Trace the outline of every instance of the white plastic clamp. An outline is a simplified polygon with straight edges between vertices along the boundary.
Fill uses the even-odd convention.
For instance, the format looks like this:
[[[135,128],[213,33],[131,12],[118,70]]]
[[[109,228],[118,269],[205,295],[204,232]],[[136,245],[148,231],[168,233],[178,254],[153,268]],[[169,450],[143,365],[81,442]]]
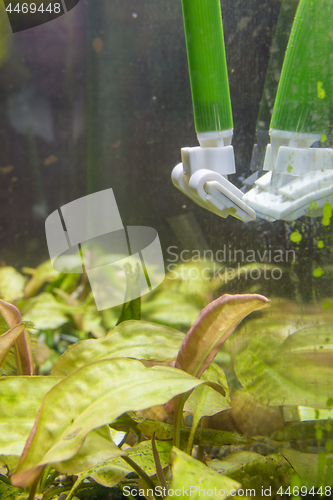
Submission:
[[[190,198],[202,207],[220,216],[226,218],[229,214],[246,222],[255,220],[256,216],[255,211],[244,203],[242,200],[244,194],[223,176],[236,172],[233,147],[231,146],[232,130],[226,131],[198,134],[200,146],[191,148],[182,148],[181,152],[182,160],[172,171],[172,181],[174,185]]]
[[[333,148],[324,148],[310,147],[322,138],[320,134],[308,134],[275,130],[270,130],[271,144],[267,145],[264,166],[264,170],[270,171],[255,181],[255,187],[245,194],[243,200],[255,210],[259,217],[269,220],[281,220],[292,221],[304,215],[317,216],[322,214],[322,207],[327,203],[333,203]]]

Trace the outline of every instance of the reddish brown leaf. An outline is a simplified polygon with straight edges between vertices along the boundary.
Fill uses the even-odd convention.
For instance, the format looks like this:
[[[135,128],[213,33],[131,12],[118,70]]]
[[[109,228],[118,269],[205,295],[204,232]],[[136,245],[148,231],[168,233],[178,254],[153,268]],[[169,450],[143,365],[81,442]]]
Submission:
[[[242,295],[224,295],[206,306],[202,311],[192,327],[187,334],[181,347],[176,360],[175,367],[181,369],[190,374],[200,378],[202,374],[214,359],[223,344],[226,340],[233,332],[238,325],[247,315],[256,310],[269,306],[269,300],[263,296],[253,294],[246,294]]]
[[[15,355],[19,373],[25,375],[34,375],[34,367],[33,363],[31,347],[30,338],[28,334],[25,329],[21,333],[17,338],[15,344]],[[0,300],[0,312],[11,329],[22,322],[22,319],[19,310],[13,305],[2,300]]]

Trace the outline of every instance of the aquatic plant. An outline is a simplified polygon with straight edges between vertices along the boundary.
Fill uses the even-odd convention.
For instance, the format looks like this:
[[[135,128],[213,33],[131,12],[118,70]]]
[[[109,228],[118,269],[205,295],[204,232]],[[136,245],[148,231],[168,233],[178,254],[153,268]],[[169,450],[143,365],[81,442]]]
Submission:
[[[240,489],[262,494],[262,488],[267,490],[266,498],[289,488],[317,488],[333,484],[331,423],[327,416],[333,400],[327,396],[332,393],[331,361],[333,337],[328,325],[306,327],[290,336],[285,330],[277,328],[276,309],[271,315],[260,312],[234,332],[236,328],[250,313],[264,309],[271,304],[264,296],[250,295],[223,295],[205,307],[187,334],[167,326],[129,318],[130,314],[137,315],[139,302],[125,304],[117,324],[102,338],[81,340],[67,349],[56,362],[49,376],[6,376],[0,378],[0,461],[1,465],[0,494],[32,500],[38,491],[44,500],[50,500],[66,493],[66,499],[87,498],[97,488],[118,486],[125,496],[133,497],[135,490],[148,498],[171,497],[175,490],[190,491],[191,498],[199,498],[199,487],[223,498]],[[0,338],[0,361],[4,361],[10,347],[31,324],[23,324],[18,309],[2,300],[1,310],[10,327]],[[299,405],[316,408],[316,417],[305,422],[299,421]],[[31,353],[30,343],[17,345],[19,374],[21,353]],[[285,425],[287,413],[296,415]],[[221,359],[220,350],[225,344],[226,348]],[[31,488],[22,492],[19,488]]]

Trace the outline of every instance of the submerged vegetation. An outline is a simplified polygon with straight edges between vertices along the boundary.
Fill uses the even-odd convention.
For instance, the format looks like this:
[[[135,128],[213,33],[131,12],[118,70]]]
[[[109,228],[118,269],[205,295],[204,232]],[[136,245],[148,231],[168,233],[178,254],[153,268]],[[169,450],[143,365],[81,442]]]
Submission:
[[[321,307],[320,324],[316,306],[309,306],[306,312],[289,300],[275,299],[271,301],[256,293],[220,295],[226,285],[217,277],[192,281],[168,279],[141,304],[140,299],[130,300],[121,307],[98,313],[84,275],[58,274],[47,262],[35,269],[24,269],[30,280],[10,267],[0,268],[0,363],[0,498],[43,499],[135,498],[200,497],[200,487],[207,498],[225,498],[232,496],[267,498],[321,493],[328,496],[328,488],[333,487],[333,435],[331,419],[333,414],[332,311]],[[136,283],[136,274],[128,269],[127,298]]]

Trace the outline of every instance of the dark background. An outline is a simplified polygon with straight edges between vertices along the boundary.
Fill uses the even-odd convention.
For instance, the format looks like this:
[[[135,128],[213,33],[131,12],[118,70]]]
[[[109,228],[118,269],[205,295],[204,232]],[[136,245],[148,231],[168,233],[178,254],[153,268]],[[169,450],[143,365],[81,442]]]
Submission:
[[[158,230],[164,252],[171,245],[189,249],[211,249],[215,252],[226,244],[238,249],[291,249],[289,234],[299,227],[304,236],[302,246],[298,249],[299,262],[294,270],[308,286],[313,276],[307,258],[315,259],[314,235],[322,230],[318,221],[306,219],[297,221],[295,226],[280,221],[269,223],[261,220],[247,225],[231,217],[222,219],[196,205],[173,186],[170,178],[171,170],[180,161],[180,147],[197,145],[194,125],[180,0],[83,0],[68,14],[49,23],[6,38],[7,49],[0,53],[1,74],[0,89],[0,263],[17,267],[34,266],[48,258],[44,225],[47,216],[62,205],[88,193],[113,187],[124,225],[148,225]],[[230,178],[239,188],[243,180],[252,173],[250,168],[253,146],[256,141],[256,125],[275,31],[281,7],[281,0],[221,0],[234,123],[234,140],[237,174]],[[286,21],[281,44],[273,51],[275,66],[268,79],[276,84],[297,0],[283,0],[282,5]],[[305,298],[312,298],[309,290]]]

